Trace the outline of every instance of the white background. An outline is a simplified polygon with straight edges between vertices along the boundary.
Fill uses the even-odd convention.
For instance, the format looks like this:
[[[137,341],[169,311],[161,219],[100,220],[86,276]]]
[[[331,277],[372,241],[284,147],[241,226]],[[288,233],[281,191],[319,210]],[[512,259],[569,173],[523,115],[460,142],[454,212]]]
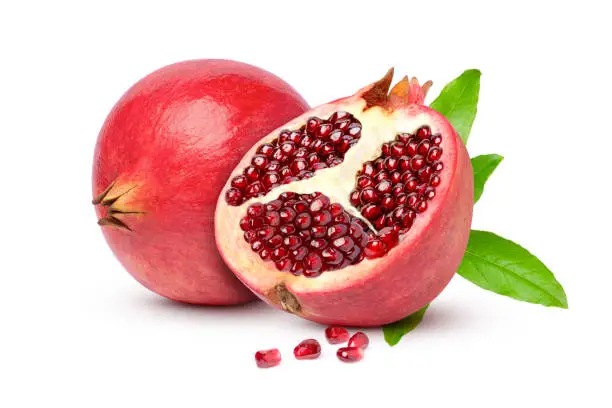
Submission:
[[[174,1],[159,7],[152,3],[104,2],[2,2],[0,9],[0,275],[0,407],[153,407],[300,406],[491,407],[610,407],[610,318],[611,266],[610,139],[610,13],[602,2],[432,2],[293,2],[269,2],[199,1],[189,4]],[[349,94],[379,77],[393,64],[399,73],[435,80],[432,96],[467,67],[483,70],[479,112],[468,147],[472,155],[498,152],[506,157],[476,207],[474,225],[514,240],[534,252],[552,269],[567,291],[570,307],[566,311],[522,303],[483,291],[457,276],[430,309],[422,325],[392,349],[384,343],[380,330],[367,330],[372,342],[364,361],[350,366],[337,361],[332,347],[324,344],[324,356],[313,362],[296,362],[290,353],[296,342],[312,336],[323,340],[323,328],[257,304],[231,308],[188,307],[169,302],[143,289],[122,269],[105,244],[90,204],[90,168],[96,135],[111,106],[134,81],[162,66],[186,58],[234,58],[271,70],[296,87],[313,106]],[[279,346],[285,358],[281,366],[264,371],[254,367],[254,351]]]

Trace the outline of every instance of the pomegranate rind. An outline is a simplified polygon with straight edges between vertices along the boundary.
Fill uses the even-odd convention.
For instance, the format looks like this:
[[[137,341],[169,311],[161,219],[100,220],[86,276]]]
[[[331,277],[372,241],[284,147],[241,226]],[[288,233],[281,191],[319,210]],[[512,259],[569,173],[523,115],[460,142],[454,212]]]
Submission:
[[[471,223],[473,200],[473,179],[471,165],[465,146],[451,125],[442,115],[427,107],[415,104],[387,109],[383,106],[368,106],[359,94],[320,106],[293,120],[273,132],[260,142],[265,142],[277,136],[281,129],[299,127],[311,116],[325,117],[338,110],[347,111],[359,119],[363,125],[361,141],[346,153],[344,162],[336,168],[320,170],[310,179],[278,187],[264,197],[250,200],[237,207],[227,205],[222,194],[219,199],[215,216],[215,224],[217,244],[222,257],[242,282],[266,302],[310,320],[325,324],[352,326],[377,326],[396,321],[418,310],[433,300],[449,282],[459,265],[466,247]],[[351,207],[347,199],[355,183],[346,181],[352,179],[363,162],[374,158],[372,154],[383,141],[391,141],[397,133],[414,131],[425,124],[435,133],[443,135],[444,169],[441,175],[443,182],[436,188],[436,196],[426,212],[419,215],[410,231],[401,238],[400,243],[385,256],[326,273],[313,279],[277,271],[272,264],[263,262],[244,240],[238,222],[249,205],[255,202],[266,202],[276,198],[282,192],[311,193],[317,190],[329,196],[332,202],[340,202],[346,209]],[[255,153],[256,145],[245,156],[231,177],[238,174]]]

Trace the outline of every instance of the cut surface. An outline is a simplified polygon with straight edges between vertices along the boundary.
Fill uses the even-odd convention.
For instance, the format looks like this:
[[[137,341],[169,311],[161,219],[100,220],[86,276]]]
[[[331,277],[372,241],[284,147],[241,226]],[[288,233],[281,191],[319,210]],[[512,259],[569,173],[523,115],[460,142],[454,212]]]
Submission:
[[[329,197],[320,192],[302,194],[286,191],[273,200],[264,203],[260,202],[249,205],[240,221],[240,227],[244,232],[244,239],[263,261],[273,262],[277,270],[308,277],[317,277],[323,272],[335,270],[359,263],[365,258],[372,259],[382,257],[399,243],[400,235],[409,231],[418,215],[427,211],[428,202],[435,198],[436,189],[441,183],[440,174],[443,170],[442,153],[442,136],[432,133],[428,126],[421,126],[413,133],[399,133],[393,142],[380,145],[380,154],[375,160],[365,162],[355,176],[355,187],[350,193],[348,199],[356,215],[352,215],[339,203],[332,203]],[[345,112],[335,112],[331,118],[347,116]]]
[[[442,115],[422,105],[423,89],[405,79],[394,87],[386,99],[388,87],[372,93],[381,81],[353,96],[320,106],[284,125],[282,129],[301,130],[311,117],[332,118],[339,112],[346,112],[361,125],[361,134],[336,166],[319,169],[309,177],[278,185],[268,192],[233,206],[224,195],[219,198],[215,219],[217,244],[223,257],[241,280],[264,300],[285,310],[325,324],[370,326],[388,323],[404,317],[432,300],[449,281],[457,267],[467,244],[473,199],[471,167],[465,148],[453,128]],[[226,185],[224,192],[232,188],[231,179],[243,175],[260,146],[278,138],[279,130],[269,135],[247,153]],[[418,96],[415,101],[406,97],[406,91]]]

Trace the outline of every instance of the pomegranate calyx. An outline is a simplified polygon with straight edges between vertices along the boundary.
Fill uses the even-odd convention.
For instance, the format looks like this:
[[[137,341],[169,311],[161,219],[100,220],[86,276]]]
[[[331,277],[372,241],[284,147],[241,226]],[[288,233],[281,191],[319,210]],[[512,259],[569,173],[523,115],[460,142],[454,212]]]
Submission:
[[[273,287],[268,293],[266,297],[273,303],[278,305],[281,309],[289,313],[299,315],[302,309],[301,305],[297,298],[289,291],[284,282],[283,282]]]
[[[366,109],[375,106],[385,106],[388,101],[388,94],[392,81],[394,73],[394,69],[392,66],[382,78],[371,85],[361,96],[366,101],[367,105]]]
[[[92,204],[96,206],[99,205],[107,208],[107,215],[98,219],[98,225],[103,227],[108,226],[131,232],[133,231],[120,217],[124,215],[142,215],[146,214],[144,211],[134,210],[130,208],[124,203],[119,200],[123,197],[126,197],[128,194],[136,189],[137,185],[125,185],[119,186],[116,181],[113,181],[104,191],[92,200]]]
[[[421,85],[415,76],[411,79],[406,75],[389,91],[392,81],[395,68],[391,68],[385,75],[385,76],[373,84],[363,92],[362,97],[366,102],[366,109],[376,106],[392,109],[413,104],[423,104],[429,90],[433,84],[432,81],[427,81]]]
[[[416,104],[423,104],[429,90],[434,83],[431,81],[427,81],[422,85],[420,85],[418,80],[414,76],[411,80],[405,75],[391,90],[389,94],[389,102],[392,107],[395,107],[403,105]]]

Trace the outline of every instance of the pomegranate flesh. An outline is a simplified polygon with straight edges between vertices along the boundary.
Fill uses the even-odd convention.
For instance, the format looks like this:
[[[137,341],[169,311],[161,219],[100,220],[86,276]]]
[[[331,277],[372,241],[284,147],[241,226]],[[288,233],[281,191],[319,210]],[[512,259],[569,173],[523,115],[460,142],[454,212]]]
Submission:
[[[313,109],[289,122],[262,139],[246,153],[222,190],[215,215],[216,241],[222,256],[241,281],[265,301],[291,313],[325,324],[349,326],[377,326],[398,320],[418,310],[433,300],[449,282],[461,260],[467,244],[471,221],[473,201],[473,180],[471,164],[463,143],[449,122],[441,115],[423,104],[430,82],[421,86],[416,79],[404,78],[389,91],[393,76],[391,70],[385,77],[353,95]]]
[[[297,92],[279,78],[254,66],[227,60],[194,60],[167,66],[145,77],[127,91],[111,111],[100,132],[96,146],[93,170],[93,192],[97,216],[107,242],[118,259],[134,278],[154,292],[174,300],[198,304],[227,305],[245,302],[255,298],[232,274],[219,255],[215,244],[213,223],[216,200],[230,174],[241,158],[255,142],[278,126],[309,108]]]

